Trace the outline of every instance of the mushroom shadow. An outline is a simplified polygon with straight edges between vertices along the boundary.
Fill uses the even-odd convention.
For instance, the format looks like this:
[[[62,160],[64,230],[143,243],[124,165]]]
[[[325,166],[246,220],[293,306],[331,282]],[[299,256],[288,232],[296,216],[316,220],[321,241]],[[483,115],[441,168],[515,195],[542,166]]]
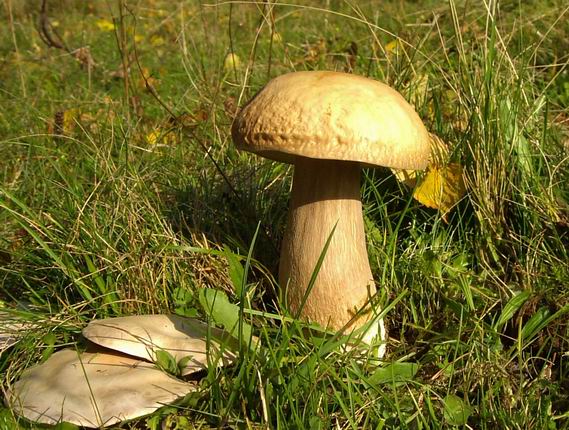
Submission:
[[[203,234],[210,242],[222,245],[228,245],[232,251],[244,255],[248,253],[257,232],[252,256],[276,276],[279,262],[280,244],[286,220],[289,200],[290,175],[286,174],[286,168],[276,163],[266,162],[253,166],[243,163],[235,164],[224,170],[227,181],[219,174],[206,180],[189,182],[185,187],[173,191],[169,199],[171,203],[165,214],[167,220],[178,234],[189,237],[196,233]]]

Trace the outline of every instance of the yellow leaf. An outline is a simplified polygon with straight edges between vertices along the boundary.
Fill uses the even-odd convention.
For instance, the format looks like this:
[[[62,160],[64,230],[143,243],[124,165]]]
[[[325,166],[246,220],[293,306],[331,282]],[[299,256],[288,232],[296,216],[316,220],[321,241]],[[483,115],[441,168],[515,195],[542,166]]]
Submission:
[[[146,140],[149,144],[153,146],[158,144],[165,145],[173,144],[176,142],[176,138],[175,134],[170,131],[166,131],[158,128],[159,129],[155,129],[146,135]]]
[[[103,31],[114,31],[115,28],[114,23],[108,20],[104,19],[98,19],[95,24],[98,28]]]
[[[72,134],[75,127],[75,121],[80,113],[79,109],[68,109],[70,110],[58,111],[55,112],[53,118],[48,121],[48,125],[47,130],[48,134],[63,136],[63,135],[68,136]]]
[[[154,130],[147,134],[146,137],[147,142],[151,145],[155,145],[159,140],[162,133],[161,134],[160,130]]]
[[[71,110],[66,110],[63,115],[63,134],[68,135],[72,133],[75,126],[75,120],[79,115],[80,114],[79,109],[69,109]]]
[[[400,42],[399,39],[394,39],[386,44],[384,48],[387,56],[394,55],[398,55],[400,52],[402,47]]]
[[[165,42],[164,38],[158,35],[153,35],[150,39],[150,44],[154,46],[161,46],[165,44]]]
[[[429,165],[439,166],[443,166],[446,164],[449,157],[449,149],[447,144],[439,137],[433,133],[429,133],[431,144],[431,148],[430,161]]]
[[[450,163],[444,167],[434,166],[429,167],[426,174],[419,183],[412,196],[421,203],[428,207],[437,209],[445,215],[455,206],[466,193],[466,189],[463,177],[463,167],[457,163]]]
[[[238,70],[239,69],[241,65],[241,61],[237,54],[233,53],[228,53],[230,54],[227,54],[224,60],[224,71],[226,72],[230,72],[234,70]]]
[[[410,188],[414,188],[417,182],[417,170],[394,169],[390,169],[395,176],[397,180],[405,185]]]
[[[429,167],[436,166],[441,167],[446,165],[449,154],[449,148],[443,140],[433,133],[429,133],[430,138],[431,150],[429,165]],[[417,183],[418,175],[416,170],[395,169],[391,169],[392,173],[396,176],[397,180],[410,188],[414,188]]]
[[[398,181],[409,187],[414,189],[413,197],[418,201],[424,205],[431,208],[437,209],[442,213],[445,220],[446,215],[460,200],[466,194],[466,188],[463,176],[463,166],[457,163],[449,163],[449,149],[446,143],[440,138],[434,134],[430,133],[431,152],[430,157],[430,161],[424,176],[420,178],[417,171],[409,170],[391,169]]]

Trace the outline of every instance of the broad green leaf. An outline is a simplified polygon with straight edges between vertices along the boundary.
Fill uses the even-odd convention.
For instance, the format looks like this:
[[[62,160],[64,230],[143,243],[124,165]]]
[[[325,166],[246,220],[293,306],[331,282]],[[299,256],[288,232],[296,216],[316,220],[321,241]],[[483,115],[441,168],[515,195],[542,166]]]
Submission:
[[[187,417],[173,413],[173,414],[167,416],[164,420],[161,425],[161,429],[176,430],[191,430],[196,428],[193,423],[190,422]]]
[[[451,425],[457,426],[466,425],[468,418],[472,412],[472,408],[467,404],[459,397],[453,394],[450,394],[445,397],[443,401],[444,405],[444,418],[447,423]]]
[[[498,319],[494,325],[494,329],[499,332],[503,326],[508,322],[527,300],[531,295],[529,291],[522,291],[511,299],[504,307]]]
[[[379,368],[373,373],[369,379],[369,381],[372,385],[393,383],[396,386],[412,380],[416,374],[419,368],[418,363],[402,362],[395,362],[385,367]]]
[[[196,309],[190,304],[193,304],[193,295],[191,291],[184,288],[178,287],[173,290],[174,314],[186,317],[196,317],[198,313]]]
[[[251,339],[252,333],[252,327],[240,318],[239,306],[229,302],[226,294],[222,291],[207,288],[199,289],[199,302],[207,314],[218,324],[222,326],[237,339],[240,334],[239,330],[241,326],[242,339],[247,342]]]
[[[552,315],[549,315],[549,310],[544,308],[540,308],[524,326],[522,330],[521,336],[524,341],[530,339],[542,330],[553,321],[569,312],[569,304],[560,309]]]
[[[163,350],[155,350],[155,360],[156,360],[155,364],[161,369],[166,372],[173,375],[179,375],[179,368],[175,358],[167,351]]]
[[[55,350],[55,345],[57,341],[57,339],[54,333],[50,332],[43,336],[42,340],[45,345],[45,349],[42,352],[42,361],[46,360],[52,355]]]
[[[544,324],[547,320],[550,315],[549,308],[543,307],[538,309],[534,315],[525,323],[522,329],[521,336],[522,340],[531,339],[535,335],[545,326]]]
[[[241,297],[242,290],[244,282],[244,269],[240,261],[239,256],[232,252],[228,246],[224,245],[224,254],[228,263],[229,276],[237,296]]]
[[[162,418],[159,414],[155,414],[146,419],[146,426],[147,430],[159,430],[160,428],[160,423]]]

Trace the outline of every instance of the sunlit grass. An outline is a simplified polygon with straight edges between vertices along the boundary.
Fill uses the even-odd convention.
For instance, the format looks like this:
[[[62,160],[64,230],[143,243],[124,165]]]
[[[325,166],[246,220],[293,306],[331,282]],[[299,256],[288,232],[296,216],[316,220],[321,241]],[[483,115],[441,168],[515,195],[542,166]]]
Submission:
[[[244,317],[260,340],[257,348],[244,349],[235,366],[207,371],[199,390],[177,408],[167,408],[149,421],[150,428],[174,428],[187,418],[199,428],[441,428],[464,420],[466,428],[568,428],[568,392],[569,232],[568,106],[569,99],[567,9],[561,2],[491,3],[386,2],[379,9],[374,2],[213,2],[148,0],[132,4],[120,1],[93,6],[66,1],[49,9],[53,26],[71,50],[87,46],[96,64],[91,70],[66,51],[46,47],[35,30],[35,3],[11,1],[12,27],[0,36],[0,136],[0,278],[3,309],[33,326],[17,345],[2,353],[0,362],[6,388],[24,368],[45,359],[53,350],[79,341],[81,328],[93,318],[133,314],[174,312],[187,316],[209,317],[197,298],[200,287],[224,290],[232,303],[242,304]],[[234,150],[229,131],[236,110],[269,79],[287,71],[315,69],[348,71],[377,78],[397,88],[413,104],[429,128],[449,144],[451,161],[463,164],[468,194],[447,217],[419,205],[387,169],[366,170],[362,187],[370,262],[380,291],[378,301],[385,308],[390,337],[387,363],[400,362],[395,383],[360,351],[339,348],[345,340],[292,321],[281,306],[275,280],[291,178],[289,167]],[[237,282],[235,266],[251,264],[245,284]],[[8,410],[1,411],[0,427],[13,428],[13,418]],[[223,63],[230,52],[242,60],[229,67]],[[123,428],[144,428],[145,418]],[[450,415],[462,406],[465,418]]]

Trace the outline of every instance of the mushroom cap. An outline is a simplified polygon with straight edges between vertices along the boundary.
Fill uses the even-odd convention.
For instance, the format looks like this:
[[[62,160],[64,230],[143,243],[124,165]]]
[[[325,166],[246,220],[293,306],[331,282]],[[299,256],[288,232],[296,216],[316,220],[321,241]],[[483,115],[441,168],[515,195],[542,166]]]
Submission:
[[[163,406],[172,403],[195,389],[195,385],[177,380],[156,368],[153,364],[112,352],[82,353],[70,349],[66,349],[55,353],[44,363],[24,371],[21,377],[11,388],[7,396],[8,405],[18,414],[32,421],[53,425],[63,421],[82,426],[98,428],[151,413]]]
[[[26,332],[33,329],[33,324],[26,322],[7,312],[0,310],[0,355],[6,350],[20,341],[26,334]]]
[[[191,357],[182,370],[184,376],[198,371],[207,368],[209,360],[220,365],[226,365],[233,361],[235,357],[234,351],[239,350],[235,340],[225,331],[211,327],[199,320],[171,315],[137,315],[131,316],[105,319],[91,321],[82,331],[83,335],[89,340],[99,345],[134,356],[155,362],[157,358],[156,354],[158,350],[168,351],[178,362],[185,357]]]
[[[427,165],[430,153],[429,135],[421,120],[410,104],[394,89],[378,81],[364,77],[345,73],[326,71],[307,71],[284,74],[272,80],[240,111],[232,126],[232,137],[237,147],[279,161],[294,163],[295,156],[360,162],[370,166],[382,166],[401,169],[424,169]]]

